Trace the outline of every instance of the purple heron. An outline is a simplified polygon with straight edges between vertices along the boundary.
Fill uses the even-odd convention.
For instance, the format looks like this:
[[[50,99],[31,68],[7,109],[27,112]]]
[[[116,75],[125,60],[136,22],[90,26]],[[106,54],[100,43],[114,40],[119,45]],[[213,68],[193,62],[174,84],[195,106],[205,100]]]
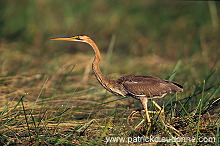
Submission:
[[[183,91],[183,87],[177,83],[166,80],[156,77],[152,76],[136,75],[129,75],[121,77],[120,78],[116,80],[112,80],[107,77],[103,75],[99,67],[99,65],[101,58],[100,52],[97,46],[94,42],[90,37],[83,35],[79,35],[67,38],[63,37],[59,38],[54,38],[50,40],[54,40],[73,41],[83,42],[88,44],[93,48],[95,55],[94,60],[92,64],[92,68],[95,75],[100,84],[107,90],[112,93],[116,95],[125,97],[126,96],[130,96],[140,101],[143,106],[144,110],[140,111],[145,113],[147,122],[150,128],[151,123],[151,119],[150,118],[149,113],[155,113],[164,112],[164,111],[157,103],[153,101],[153,103],[157,109],[161,110],[159,111],[148,111],[147,104],[148,100],[151,99],[156,98],[160,98],[164,97],[167,93],[172,93],[181,92]],[[137,113],[137,111],[133,111],[128,118],[128,119],[133,116],[133,114]]]

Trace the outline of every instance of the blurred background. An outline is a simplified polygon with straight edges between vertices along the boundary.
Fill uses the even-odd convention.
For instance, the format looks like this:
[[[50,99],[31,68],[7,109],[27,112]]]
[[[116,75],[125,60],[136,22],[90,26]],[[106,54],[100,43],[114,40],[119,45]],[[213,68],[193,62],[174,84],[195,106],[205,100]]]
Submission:
[[[178,71],[174,79],[187,87],[202,81],[214,70],[220,67],[219,56],[220,52],[219,45],[219,3],[213,2],[172,1],[150,0],[145,1],[139,0],[135,1],[127,0],[120,1],[116,0],[103,0],[91,1],[85,0],[75,1],[33,0],[29,1],[23,0],[16,2],[12,0],[1,0],[0,5],[0,62],[0,76],[4,77],[9,76],[23,75],[27,77],[38,74],[49,74],[51,80],[51,84],[56,84],[55,77],[51,77],[57,71],[59,75],[68,73],[70,68],[75,66],[71,74],[76,75],[81,75],[78,79],[82,78],[86,80],[86,76],[93,75],[90,68],[85,71],[93,56],[92,49],[86,44],[71,42],[51,41],[50,38],[71,36],[75,35],[84,34],[90,36],[98,45],[103,56],[102,69],[108,75],[116,78],[126,74],[134,74],[153,75],[168,79],[176,65]],[[6,82],[2,78],[2,84],[8,85],[15,81]],[[219,82],[214,77],[211,83]],[[72,85],[69,89],[72,93]],[[18,83],[12,86],[18,86]]]

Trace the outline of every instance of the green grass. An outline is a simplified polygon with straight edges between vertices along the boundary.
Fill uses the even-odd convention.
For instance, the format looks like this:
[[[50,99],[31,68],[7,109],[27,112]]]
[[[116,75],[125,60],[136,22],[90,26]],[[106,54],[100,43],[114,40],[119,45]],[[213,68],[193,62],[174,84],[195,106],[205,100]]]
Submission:
[[[77,2],[73,1],[61,2],[57,1],[49,2],[34,1],[17,4],[11,1],[0,1],[1,10],[0,25],[2,29],[0,36],[1,43],[0,48],[0,145],[77,145],[87,145],[120,144],[124,142],[107,143],[107,137],[140,137],[146,134],[146,124],[141,124],[137,129],[133,129],[143,118],[137,114],[132,124],[127,123],[127,117],[134,110],[142,108],[138,101],[129,97],[119,98],[106,91],[95,78],[91,70],[91,64],[93,56],[92,49],[87,45],[79,43],[49,41],[50,38],[82,34],[86,34],[93,38],[99,47],[102,54],[101,70],[109,77],[113,79],[129,74],[146,75],[152,75],[178,82],[184,86],[184,92],[173,95],[168,95],[164,98],[155,100],[160,106],[164,105],[165,111],[165,118],[158,115],[151,115],[152,121],[152,127],[148,134],[152,136],[175,137],[195,137],[198,141],[199,137],[215,137],[215,142],[203,143],[199,142],[187,143],[179,142],[153,143],[158,145],[171,144],[182,145],[219,144],[219,118],[220,96],[219,91],[220,87],[219,34],[218,17],[216,13],[219,4],[210,2],[147,2],[143,1],[131,2],[114,1],[92,2],[84,0]],[[149,102],[149,109],[155,110],[154,106]]]

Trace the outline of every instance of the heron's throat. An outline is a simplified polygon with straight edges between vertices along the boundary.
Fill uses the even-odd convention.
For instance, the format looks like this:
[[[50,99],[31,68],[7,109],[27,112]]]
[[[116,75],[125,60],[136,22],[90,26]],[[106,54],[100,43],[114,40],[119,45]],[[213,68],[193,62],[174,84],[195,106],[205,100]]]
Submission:
[[[111,82],[112,84],[113,80],[111,80],[102,74],[102,73],[99,66],[101,58],[100,52],[98,48],[92,40],[90,40],[89,44],[89,46],[90,44],[93,49],[95,54],[94,62],[93,60],[92,67],[93,71],[96,77],[99,82],[105,89],[109,90],[109,84],[111,87]]]
[[[95,55],[95,56],[94,60],[92,64],[92,68],[96,77],[99,82],[104,88],[110,92],[114,93],[116,95],[125,96],[127,93],[122,86],[123,85],[118,84],[115,80],[112,80],[103,75],[99,67],[100,62],[101,58],[100,52],[98,48],[95,43],[91,40],[90,41],[86,41],[90,44],[94,51]]]

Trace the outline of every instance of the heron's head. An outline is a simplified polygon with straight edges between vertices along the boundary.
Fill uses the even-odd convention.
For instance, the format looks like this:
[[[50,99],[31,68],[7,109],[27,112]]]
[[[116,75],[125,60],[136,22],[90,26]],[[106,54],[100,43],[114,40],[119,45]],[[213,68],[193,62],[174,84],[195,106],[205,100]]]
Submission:
[[[76,36],[68,37],[54,38],[50,39],[53,40],[60,40],[69,41],[73,41],[86,42],[86,43],[90,40],[91,40],[88,36],[82,35],[78,35]]]

